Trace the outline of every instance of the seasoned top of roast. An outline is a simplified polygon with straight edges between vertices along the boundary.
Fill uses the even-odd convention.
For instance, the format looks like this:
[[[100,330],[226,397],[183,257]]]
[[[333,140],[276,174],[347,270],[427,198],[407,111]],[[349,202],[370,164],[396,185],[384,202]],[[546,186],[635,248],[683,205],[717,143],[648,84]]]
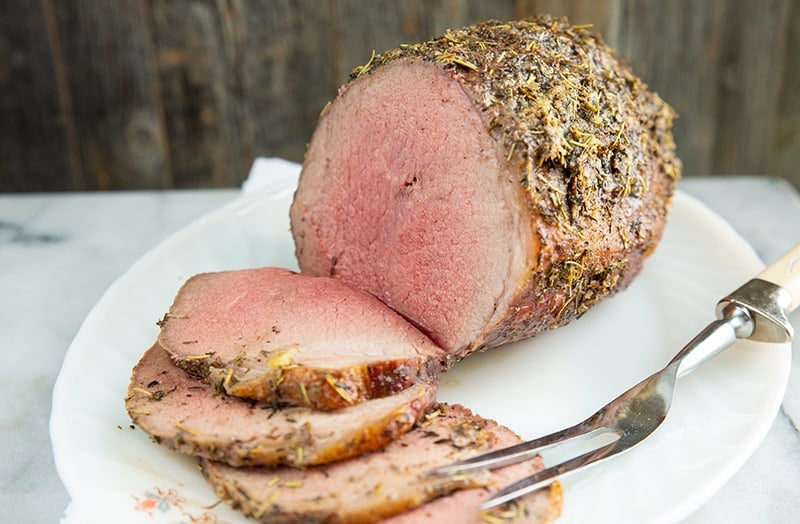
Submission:
[[[146,352],[133,371],[126,401],[126,408],[134,423],[162,445],[183,453],[211,458],[238,466],[288,464],[294,467],[330,462],[354,456],[380,448],[410,429],[435,401],[436,386],[428,384],[417,384],[393,395],[330,412],[324,412],[306,408],[289,408],[277,410],[270,406],[217,393],[213,386],[190,376],[175,365],[164,350],[156,345]]]
[[[420,381],[438,381],[442,353],[428,338],[375,298],[336,279],[309,277],[285,269],[263,268],[200,274],[192,277],[181,287],[163,321],[159,342],[179,365],[233,395],[272,403],[278,406],[306,406],[324,410],[335,409],[400,391]]]
[[[459,496],[453,500],[470,504],[447,517],[443,522],[464,522],[479,521],[478,505],[488,494],[542,468],[541,462],[537,460],[508,467],[495,472],[447,477],[428,476],[426,472],[431,468],[519,442],[519,438],[508,429],[475,415],[461,406],[440,405],[411,431],[379,451],[338,463],[299,470],[292,468],[269,469],[265,468],[236,469],[208,461],[202,463],[204,474],[222,498],[231,501],[245,513],[264,522],[371,522],[407,511],[459,489],[469,489],[471,496]],[[497,510],[536,515],[537,519],[523,519],[510,522],[547,522],[559,513],[560,501],[545,489]],[[441,516],[444,503],[409,514],[419,516],[430,510]],[[459,519],[466,514],[467,520]]]

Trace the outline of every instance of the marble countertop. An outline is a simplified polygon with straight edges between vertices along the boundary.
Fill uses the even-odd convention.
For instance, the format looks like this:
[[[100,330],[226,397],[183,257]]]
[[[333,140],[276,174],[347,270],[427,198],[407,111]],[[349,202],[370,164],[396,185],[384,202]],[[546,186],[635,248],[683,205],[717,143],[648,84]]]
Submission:
[[[108,286],[128,269],[132,263],[169,234],[202,215],[236,198],[239,190],[221,190],[55,194],[0,194],[0,345],[4,361],[0,369],[0,522],[29,523],[57,522],[70,499],[55,471],[48,431],[52,388],[66,350],[83,320]],[[783,405],[767,437],[742,469],[687,522],[694,523],[731,522],[795,523],[800,511],[800,373],[798,336],[793,345],[793,369]],[[750,243],[763,260],[773,260],[800,240],[800,194],[785,181],[759,177],[690,178],[681,182],[681,189],[695,196],[728,221]],[[791,316],[794,325],[800,329],[800,310]]]

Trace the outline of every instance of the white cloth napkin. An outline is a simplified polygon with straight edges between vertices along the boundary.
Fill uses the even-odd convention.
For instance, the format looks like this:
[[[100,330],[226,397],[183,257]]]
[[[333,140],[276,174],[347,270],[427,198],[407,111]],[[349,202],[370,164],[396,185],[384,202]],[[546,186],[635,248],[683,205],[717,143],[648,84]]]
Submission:
[[[299,175],[301,165],[279,158],[268,158],[258,157],[253,163],[247,177],[242,186],[243,194],[251,194],[263,189],[276,186],[285,187],[287,181],[296,180]],[[60,524],[94,524],[85,510],[75,501],[70,501],[60,520]]]
[[[243,193],[248,194],[275,185],[284,185],[287,181],[292,180],[296,181],[299,175],[301,167],[299,164],[279,158],[269,158],[259,157],[254,160],[247,178],[243,183],[242,187]]]

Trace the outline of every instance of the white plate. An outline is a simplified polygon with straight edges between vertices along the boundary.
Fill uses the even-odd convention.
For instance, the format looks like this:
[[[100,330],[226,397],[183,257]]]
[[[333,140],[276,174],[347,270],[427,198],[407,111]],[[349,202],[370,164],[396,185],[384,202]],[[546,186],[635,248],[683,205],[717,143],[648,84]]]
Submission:
[[[163,315],[181,282],[197,272],[269,265],[296,267],[288,224],[288,207],[296,179],[291,175],[198,220],[153,249],[112,285],[85,321],[68,352],[54,390],[51,433],[57,468],[73,500],[97,522],[196,522],[202,517],[208,521],[245,522],[243,517],[218,501],[195,468],[195,461],[153,445],[142,431],[131,427],[122,402],[132,367],[157,336],[155,321]],[[447,375],[439,398],[464,404],[480,414],[505,424],[529,439],[576,422],[665,363],[690,338],[710,320],[717,300],[758,272],[762,265],[748,245],[724,222],[696,200],[678,192],[663,241],[629,289],[598,306],[568,326],[527,341],[468,358]],[[564,510],[560,522],[675,522],[693,512],[732,476],[761,442],[777,412],[788,380],[791,346],[739,343],[679,382],[672,411],[664,425],[651,439],[627,454],[564,480]]]

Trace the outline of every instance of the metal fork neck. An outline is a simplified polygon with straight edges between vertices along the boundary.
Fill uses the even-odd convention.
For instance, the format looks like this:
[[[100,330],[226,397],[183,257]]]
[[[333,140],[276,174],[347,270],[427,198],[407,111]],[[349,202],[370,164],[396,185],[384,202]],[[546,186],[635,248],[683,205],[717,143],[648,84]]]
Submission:
[[[672,360],[668,366],[678,366],[677,376],[681,377],[691,372],[712,357],[731,345],[738,338],[747,338],[753,333],[754,323],[751,315],[746,308],[736,305],[731,305],[720,312],[722,318],[712,322],[692,339]]]
[[[751,280],[718,302],[717,307],[717,320],[711,323],[684,347],[669,364],[678,366],[678,377],[688,374],[701,364],[730,345],[738,338],[769,342],[787,342],[793,338],[793,329],[788,320],[787,308],[791,302],[791,297],[786,290],[770,282],[756,278]]]

